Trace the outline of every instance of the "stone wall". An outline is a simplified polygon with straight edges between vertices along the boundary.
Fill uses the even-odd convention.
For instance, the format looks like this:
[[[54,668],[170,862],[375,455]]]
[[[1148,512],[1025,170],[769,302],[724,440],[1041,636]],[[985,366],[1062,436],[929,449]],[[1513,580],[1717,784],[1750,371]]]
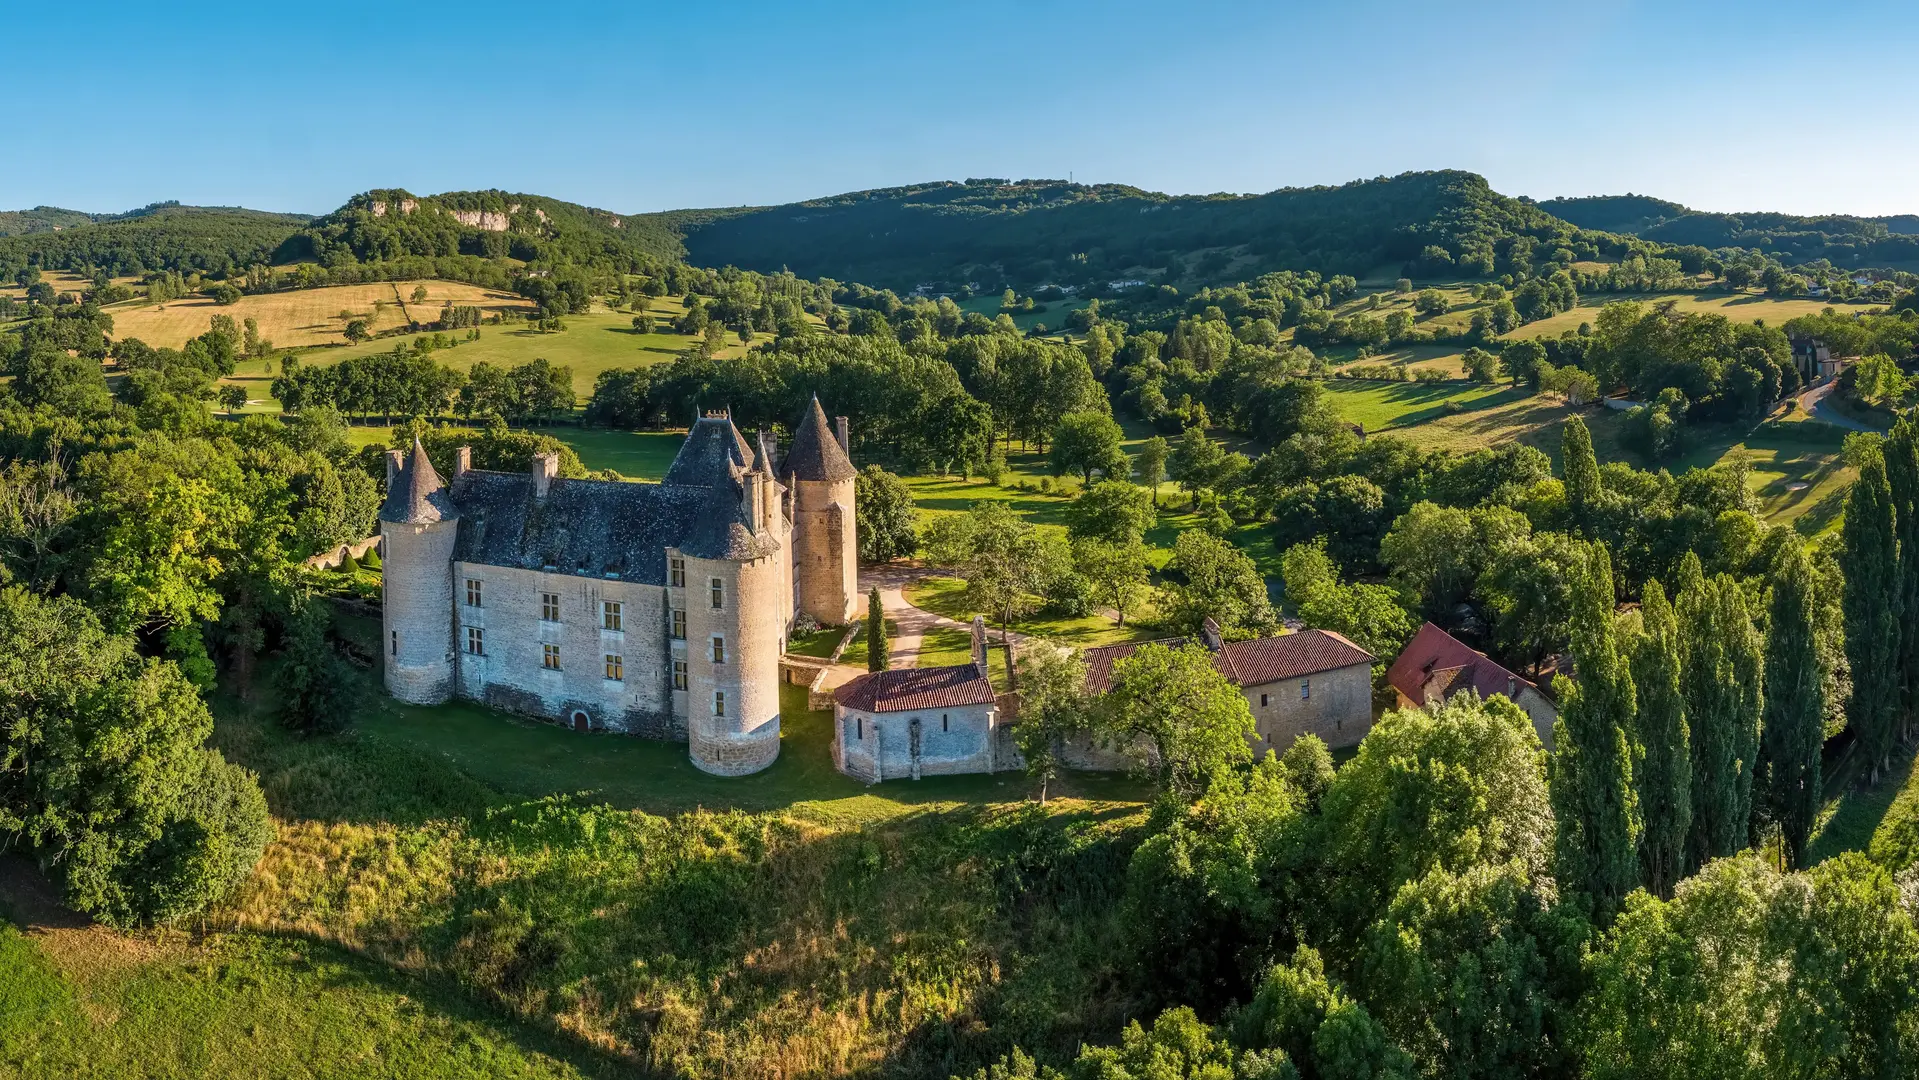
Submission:
[[[328,552],[312,556],[305,560],[305,565],[319,569],[334,569],[347,559],[360,560],[367,551],[381,546],[381,537],[376,535],[351,544],[343,544]]]
[[[743,775],[768,767],[778,756],[780,727],[779,670],[786,629],[780,592],[786,580],[780,565],[785,551],[746,562],[686,558],[686,586],[668,591],[687,613],[690,693],[686,697],[690,757],[697,768],[720,775]],[[723,661],[714,663],[712,645],[715,637],[725,642]],[[711,603],[711,580],[721,581],[721,607]],[[725,715],[714,716],[715,694],[724,694]],[[669,549],[669,558],[681,557],[675,549]]]
[[[797,609],[825,625],[850,623],[858,611],[857,548],[854,481],[820,482],[795,479],[793,495],[792,570]]]
[[[452,576],[450,572],[457,522],[411,524],[382,522],[383,558],[382,648],[385,684],[392,697],[414,704],[436,704],[446,701],[454,691]]]
[[[928,776],[994,772],[998,764],[996,708],[984,704],[911,712],[872,713],[840,706],[835,709],[835,764],[846,774],[871,782]]]
[[[1370,665],[1359,664],[1335,670],[1315,673],[1303,679],[1292,679],[1242,688],[1253,713],[1257,733],[1254,742],[1255,753],[1260,756],[1268,749],[1283,753],[1300,734],[1317,734],[1331,749],[1357,745],[1370,730],[1372,723],[1372,685]],[[1310,694],[1302,697],[1302,686],[1308,687]]]
[[[588,728],[671,738],[684,727],[674,719],[665,589],[655,586],[610,579],[455,562],[451,572],[459,695],[500,708],[574,724],[577,712],[586,714]],[[620,603],[620,631],[606,630],[604,602]],[[559,621],[543,619],[542,597],[547,592],[559,598]],[[483,654],[467,652],[467,628],[483,630]],[[544,645],[559,646],[559,669],[544,667]],[[621,679],[607,679],[606,656],[620,656]],[[468,605],[466,582],[480,582],[480,605]]]

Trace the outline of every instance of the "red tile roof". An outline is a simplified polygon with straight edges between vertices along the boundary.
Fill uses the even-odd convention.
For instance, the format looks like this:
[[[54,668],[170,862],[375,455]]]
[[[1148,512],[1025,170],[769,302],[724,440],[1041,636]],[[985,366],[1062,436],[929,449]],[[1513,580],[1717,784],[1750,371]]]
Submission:
[[[1255,686],[1373,662],[1374,657],[1341,635],[1330,631],[1310,629],[1273,637],[1226,643],[1214,656],[1214,666],[1237,687]],[[1088,692],[1101,693],[1111,689],[1113,666],[1147,642],[1099,647],[1085,650]],[[1170,638],[1151,643],[1176,648],[1192,642],[1191,638]]]
[[[995,693],[989,680],[974,664],[900,669],[868,673],[843,684],[834,691],[835,703],[851,709],[875,713],[923,710],[995,703]]]
[[[1420,704],[1444,699],[1471,686],[1483,698],[1497,694],[1511,697],[1522,687],[1537,688],[1533,683],[1514,674],[1429,622],[1424,624],[1387,671],[1387,682],[1406,698]]]

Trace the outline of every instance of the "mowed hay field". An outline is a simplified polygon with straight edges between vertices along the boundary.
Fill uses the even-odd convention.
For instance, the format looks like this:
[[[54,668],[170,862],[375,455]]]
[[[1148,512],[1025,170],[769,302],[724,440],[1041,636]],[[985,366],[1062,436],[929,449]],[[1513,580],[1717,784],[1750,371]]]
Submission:
[[[1767,325],[1776,326],[1798,316],[1820,313],[1828,307],[1842,313],[1863,313],[1883,310],[1882,306],[1831,303],[1823,299],[1782,299],[1753,294],[1714,291],[1710,292],[1655,294],[1594,294],[1582,297],[1579,306],[1568,312],[1519,327],[1505,336],[1504,341],[1557,336],[1567,330],[1576,330],[1580,324],[1596,320],[1599,308],[1608,303],[1623,301],[1638,302],[1648,307],[1671,301],[1679,312],[1720,314],[1737,323],[1763,319]]]
[[[345,344],[343,310],[356,318],[373,318],[377,301],[385,304],[370,328],[375,334],[408,323],[400,299],[413,320],[425,324],[437,319],[443,303],[481,307],[490,316],[508,311],[529,312],[532,306],[516,294],[460,283],[434,280],[421,282],[387,282],[326,287],[246,296],[229,305],[221,305],[199,295],[158,304],[141,299],[110,307],[116,339],[137,338],[151,346],[179,348],[189,339],[205,332],[216,314],[230,316],[238,326],[248,318],[256,319],[261,335],[279,349]],[[415,286],[425,286],[428,298],[419,304],[410,300]]]

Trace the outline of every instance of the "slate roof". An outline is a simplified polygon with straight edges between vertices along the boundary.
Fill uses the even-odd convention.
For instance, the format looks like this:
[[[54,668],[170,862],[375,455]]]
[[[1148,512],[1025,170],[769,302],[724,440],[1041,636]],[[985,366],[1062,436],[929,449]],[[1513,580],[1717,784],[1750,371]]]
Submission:
[[[854,478],[857,472],[828,422],[816,395],[796,429],[793,441],[782,468],[781,478],[795,478],[808,481],[842,481]]]
[[[454,559],[477,564],[595,576],[617,575],[621,580],[657,585],[667,584],[666,548],[673,547],[692,557],[745,560],[779,549],[769,531],[756,535],[741,496],[751,449],[727,418],[715,417],[696,422],[663,484],[552,478],[545,499],[536,498],[532,474],[470,470],[438,497],[459,521]]]
[[[1498,695],[1513,696],[1522,687],[1537,689],[1535,684],[1511,672],[1428,621],[1420,629],[1387,671],[1387,682],[1409,700],[1421,704],[1444,699],[1469,687],[1475,689],[1482,698]]]
[[[1330,631],[1309,629],[1283,635],[1227,643],[1213,654],[1214,667],[1236,686],[1245,688],[1373,662],[1374,657],[1341,635]],[[1087,668],[1086,689],[1092,693],[1104,693],[1112,687],[1114,665],[1149,641],[1098,647],[1084,651]],[[1175,648],[1191,643],[1193,638],[1171,638],[1149,643]]]
[[[423,524],[459,518],[459,512],[445,489],[445,485],[430,462],[420,440],[416,437],[409,455],[396,475],[378,515],[380,520],[398,523]]]
[[[834,691],[835,703],[853,710],[877,713],[940,709],[993,703],[996,697],[990,681],[973,662],[961,665],[909,668],[868,673],[843,684]]]

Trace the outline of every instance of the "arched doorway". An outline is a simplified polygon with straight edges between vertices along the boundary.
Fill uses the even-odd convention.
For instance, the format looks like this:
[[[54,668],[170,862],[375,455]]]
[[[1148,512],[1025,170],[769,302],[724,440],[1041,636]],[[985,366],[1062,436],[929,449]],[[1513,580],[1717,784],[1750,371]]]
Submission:
[[[590,731],[591,724],[589,714],[584,710],[575,710],[572,714],[572,724],[575,731],[582,732]]]

